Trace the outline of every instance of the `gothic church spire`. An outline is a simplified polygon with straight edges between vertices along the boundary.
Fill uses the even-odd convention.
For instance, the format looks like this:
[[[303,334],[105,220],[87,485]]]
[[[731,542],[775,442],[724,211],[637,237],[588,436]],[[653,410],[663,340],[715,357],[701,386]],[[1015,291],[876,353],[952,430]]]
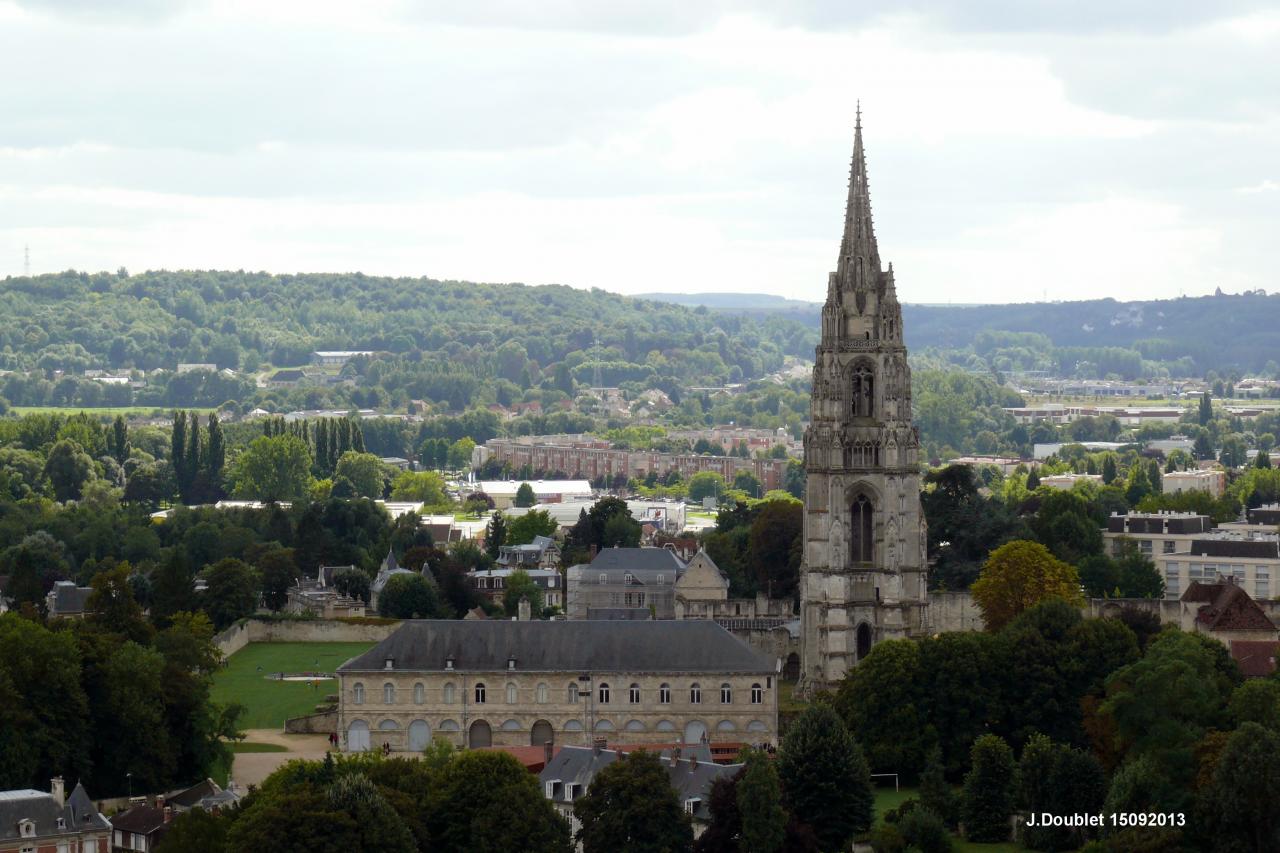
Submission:
[[[841,252],[837,267],[844,286],[865,287],[874,282],[881,270],[877,244],[874,232],[862,132],[860,102],[856,113],[854,145],[850,169],[849,187]],[[857,258],[863,258],[863,263],[859,265]]]

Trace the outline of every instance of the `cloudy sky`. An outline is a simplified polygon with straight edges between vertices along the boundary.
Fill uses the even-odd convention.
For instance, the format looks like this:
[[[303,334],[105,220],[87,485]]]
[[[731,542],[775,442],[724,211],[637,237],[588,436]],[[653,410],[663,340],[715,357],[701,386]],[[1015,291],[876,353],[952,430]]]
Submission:
[[[597,287],[618,291],[746,291],[820,300],[838,248],[856,99],[861,98],[878,237],[908,302],[994,302],[1101,297],[1151,298],[1280,286],[1280,2],[1059,0],[796,0],[512,0],[457,2],[280,0],[0,0],[0,276],[21,273],[28,244],[32,270],[186,268],[340,271]]]

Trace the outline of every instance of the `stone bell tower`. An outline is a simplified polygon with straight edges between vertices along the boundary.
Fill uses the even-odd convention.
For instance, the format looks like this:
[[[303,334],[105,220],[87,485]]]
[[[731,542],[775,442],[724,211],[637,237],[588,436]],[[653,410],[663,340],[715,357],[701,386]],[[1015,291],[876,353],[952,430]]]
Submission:
[[[844,233],[835,272],[830,273],[813,373],[810,424],[803,439],[807,479],[804,524],[805,549],[801,572],[802,682],[808,691],[835,685],[880,640],[919,636],[927,631],[926,535],[920,504],[919,435],[912,422],[910,376],[892,265],[883,271],[873,227],[859,109],[856,124]]]

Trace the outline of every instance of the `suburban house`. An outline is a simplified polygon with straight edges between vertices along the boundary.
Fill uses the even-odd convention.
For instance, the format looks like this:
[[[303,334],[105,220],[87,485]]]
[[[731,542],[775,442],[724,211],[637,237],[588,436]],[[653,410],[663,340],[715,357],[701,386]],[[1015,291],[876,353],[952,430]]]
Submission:
[[[572,620],[601,619],[675,619],[675,584],[686,567],[673,551],[665,548],[614,548],[602,549],[590,563],[571,566],[566,573],[566,616]]]
[[[1211,635],[1229,648],[1236,642],[1276,642],[1280,637],[1275,625],[1261,608],[1232,577],[1219,577],[1216,582],[1193,582],[1180,599],[1183,613],[1183,629]]]
[[[588,746],[565,746],[549,757],[539,775],[544,795],[570,824],[571,832],[576,833],[582,827],[573,812],[574,803],[587,793],[596,774],[617,760],[624,754],[621,750],[608,748],[603,738]],[[711,787],[717,779],[730,779],[742,769],[742,764],[721,765],[714,762],[710,751],[703,742],[661,750],[659,758],[685,810],[692,818],[695,839],[701,835],[711,820],[709,805]]]
[[[388,553],[384,559],[377,574],[370,587],[370,607],[373,611],[377,611],[379,596],[392,576],[400,574],[408,575],[414,573],[406,569],[401,568],[395,558],[393,550],[389,548]]]
[[[81,784],[77,784],[69,796],[65,794],[64,781],[60,776],[52,780],[51,789],[48,793],[31,789],[0,791],[0,853],[106,853],[111,850],[111,824],[99,812]]]
[[[65,618],[78,619],[84,617],[87,607],[88,600],[93,591],[91,587],[79,587],[72,581],[57,581],[51,590],[46,596],[46,607],[49,618]]]
[[[524,571],[542,591],[545,606],[561,608],[564,606],[563,585],[560,573],[557,569],[531,567],[527,568],[498,568],[467,573],[468,584],[475,590],[497,604],[502,604],[509,579],[517,571]]]
[[[339,666],[339,729],[345,751],[361,751],[386,745],[392,750],[419,752],[436,739],[464,747],[541,745],[545,743],[590,745],[594,737],[610,737],[633,744],[712,741],[777,743],[776,661],[762,655],[712,621],[652,622],[469,620],[410,620],[368,652]]]
[[[561,551],[555,540],[550,537],[538,535],[529,543],[518,545],[504,545],[500,547],[496,565],[502,568],[547,569],[555,568],[559,563]]]
[[[527,483],[533,491],[536,503],[555,503],[570,500],[592,498],[592,488],[588,480],[506,480],[504,481],[482,481],[476,484],[477,489],[492,498],[496,509],[504,510],[513,506],[517,492],[521,486]]]
[[[112,831],[112,851],[139,851],[146,853],[154,850],[166,833],[173,816],[173,807],[165,805],[163,797],[157,797],[156,805],[139,804],[115,815],[110,820]]]
[[[315,351],[310,354],[310,363],[315,366],[332,367],[341,367],[348,361],[357,356],[372,356],[374,351]]]

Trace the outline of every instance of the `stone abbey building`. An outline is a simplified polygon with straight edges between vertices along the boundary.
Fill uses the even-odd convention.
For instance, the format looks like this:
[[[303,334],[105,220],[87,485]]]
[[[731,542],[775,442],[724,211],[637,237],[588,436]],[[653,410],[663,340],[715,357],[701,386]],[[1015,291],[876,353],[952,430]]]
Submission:
[[[393,750],[419,752],[435,739],[466,747],[541,745],[547,743],[589,745],[598,737],[634,744],[698,743],[702,740],[759,744],[777,742],[777,662],[764,657],[711,620],[669,621],[594,621],[406,620],[387,640],[339,667],[339,730],[344,750],[359,751],[388,745]]]
[[[834,685],[880,640],[925,634],[928,622],[925,525],[919,502],[918,430],[912,425],[910,376],[892,265],[882,270],[872,219],[859,111],[856,126],[844,230],[836,270],[830,273],[813,373],[810,424],[803,439],[806,472],[805,547],[801,573],[802,677],[808,689]]]

